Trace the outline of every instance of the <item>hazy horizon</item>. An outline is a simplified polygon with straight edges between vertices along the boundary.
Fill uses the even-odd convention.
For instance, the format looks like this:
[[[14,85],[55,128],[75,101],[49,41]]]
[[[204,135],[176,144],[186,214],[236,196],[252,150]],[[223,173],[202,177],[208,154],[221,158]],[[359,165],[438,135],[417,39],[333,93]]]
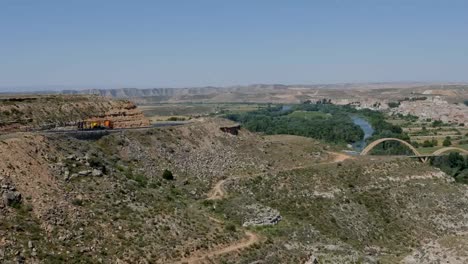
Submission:
[[[45,92],[50,91],[57,92],[69,90],[77,91],[84,90],[104,90],[127,89],[162,89],[160,88],[171,89],[196,88],[213,87],[218,88],[241,87],[245,87],[259,85],[274,85],[297,86],[297,87],[304,86],[315,86],[326,85],[330,86],[351,85],[375,85],[380,84],[385,85],[389,85],[389,89],[393,83],[395,86],[400,85],[416,86],[421,85],[468,85],[468,82],[431,82],[409,81],[399,81],[389,82],[383,81],[381,82],[353,82],[331,83],[292,83],[288,84],[282,83],[262,83],[240,84],[217,86],[213,85],[195,86],[164,87],[160,86],[135,87],[129,86],[116,87],[96,86],[89,85],[87,86],[77,86],[55,85],[42,85],[26,86],[4,87],[0,86],[0,93],[16,93],[39,92]]]

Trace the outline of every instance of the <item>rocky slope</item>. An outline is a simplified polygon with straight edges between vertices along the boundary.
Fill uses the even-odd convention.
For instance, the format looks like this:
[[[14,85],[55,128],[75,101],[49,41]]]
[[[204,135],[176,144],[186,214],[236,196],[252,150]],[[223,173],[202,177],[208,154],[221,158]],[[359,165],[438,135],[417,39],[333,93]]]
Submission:
[[[16,133],[0,135],[0,263],[313,263],[440,263],[467,263],[468,187],[457,183],[440,171],[415,160],[388,158],[360,157],[348,158],[332,153],[328,146],[314,140],[292,136],[262,136],[240,129],[238,136],[223,132],[220,128],[236,125],[224,119],[200,119],[188,125],[116,133],[99,138],[83,140],[66,135],[31,133]]]
[[[26,95],[22,96],[6,96],[0,97],[0,131],[25,131],[35,129],[48,129],[60,127],[74,127],[76,122],[85,120],[106,119],[114,121],[116,127],[137,127],[149,125],[149,122],[137,108],[133,103],[124,100],[118,101],[107,98],[97,96],[77,95],[57,95],[29,96]]]
[[[254,250],[249,250],[244,255],[244,263],[262,259],[261,263],[312,263],[316,260],[320,263],[464,263],[468,262],[466,240],[466,232],[468,228],[468,186],[454,183],[452,178],[434,168],[409,160],[391,160],[385,161],[359,158],[336,165],[331,164],[295,170],[245,179],[237,179],[230,182],[226,188],[230,190],[230,197],[214,204],[213,211],[238,224],[245,223],[253,205],[261,204],[280,212],[282,219],[276,226],[258,229],[259,234],[266,236],[269,242]],[[219,262],[237,262],[233,257],[225,256],[218,259]]]
[[[306,162],[317,162],[328,157],[322,146],[314,140],[291,139],[287,141],[301,140],[303,146],[287,159],[281,158],[284,151],[291,151],[291,147],[275,139],[265,139],[243,130],[236,136],[221,131],[218,127],[232,124],[224,120],[202,120],[186,126],[126,132],[109,135],[97,140],[80,140],[66,135],[12,134],[2,136],[0,144],[0,194],[4,200],[0,204],[0,262],[24,261],[31,263],[169,263],[194,254],[200,251],[222,248],[242,240],[246,234],[236,227],[232,228],[227,223],[211,220],[201,205],[213,183],[230,175],[246,175],[279,170]],[[171,171],[174,179],[162,177],[164,169]]]

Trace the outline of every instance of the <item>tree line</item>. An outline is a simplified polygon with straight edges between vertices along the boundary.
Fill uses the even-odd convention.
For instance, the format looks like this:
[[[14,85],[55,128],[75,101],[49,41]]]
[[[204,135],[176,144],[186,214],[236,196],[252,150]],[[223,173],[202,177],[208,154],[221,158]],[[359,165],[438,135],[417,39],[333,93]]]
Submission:
[[[350,106],[342,106],[322,103],[320,104],[307,104],[293,105],[286,110],[282,105],[272,106],[254,111],[242,113],[232,113],[225,116],[229,119],[240,123],[249,130],[257,132],[262,132],[269,135],[276,134],[287,134],[303,136],[319,139],[328,142],[336,144],[345,143],[353,143],[362,140],[364,133],[360,127],[353,123],[351,116],[358,115],[363,117],[368,120],[373,127],[375,131],[374,135],[368,140],[371,141],[384,137],[396,137],[405,140],[410,139],[407,135],[403,133],[401,127],[386,122],[382,113],[368,109],[358,110]],[[391,151],[401,146],[389,143],[385,145],[382,150]],[[324,115],[307,115],[308,112],[324,113]],[[291,114],[298,111],[306,113],[304,115],[296,114]],[[380,151],[378,146],[376,152]]]
[[[309,105],[295,105],[290,107],[286,110],[281,106],[270,106],[266,108],[254,111],[243,113],[232,113],[225,116],[229,119],[238,122],[251,131],[262,132],[269,135],[278,134],[286,134],[302,136],[314,138],[337,144],[344,143],[350,143],[358,141],[362,139],[364,134],[360,127],[354,124],[346,111],[339,107],[328,104],[311,104]],[[291,115],[294,111],[315,112],[319,112],[329,115]]]
[[[468,157],[465,157],[456,152],[452,152],[447,155],[439,156],[431,159],[431,165],[435,166],[439,168],[446,173],[454,178],[457,182],[468,183]]]

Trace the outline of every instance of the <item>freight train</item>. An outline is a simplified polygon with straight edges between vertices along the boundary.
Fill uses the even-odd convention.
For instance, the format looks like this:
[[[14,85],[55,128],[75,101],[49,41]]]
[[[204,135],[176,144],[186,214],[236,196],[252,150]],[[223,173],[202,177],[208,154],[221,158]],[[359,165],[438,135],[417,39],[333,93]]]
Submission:
[[[114,127],[114,125],[112,121],[108,120],[96,120],[94,121],[81,121],[77,123],[77,129],[80,130],[104,130],[113,129]]]

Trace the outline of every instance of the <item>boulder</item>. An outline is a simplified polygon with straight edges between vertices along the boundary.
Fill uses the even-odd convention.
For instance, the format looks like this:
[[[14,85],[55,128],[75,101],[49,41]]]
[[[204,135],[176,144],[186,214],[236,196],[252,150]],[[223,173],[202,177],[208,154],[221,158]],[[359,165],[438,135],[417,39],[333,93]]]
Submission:
[[[67,181],[69,179],[70,175],[70,171],[69,170],[65,170],[64,173],[64,177]]]
[[[247,216],[243,224],[244,227],[253,226],[257,226],[276,225],[282,218],[279,212],[275,209],[263,205],[257,204],[253,204],[255,205],[250,205],[246,207],[247,211]]]
[[[72,173],[68,179],[69,180],[74,179],[72,178],[77,178],[78,176],[78,174],[77,173],[73,173],[73,175]]]
[[[11,206],[15,204],[21,203],[21,198],[22,200],[21,193],[20,193],[16,191],[6,191],[8,192],[4,192],[2,196],[4,204],[8,206]]]
[[[82,170],[84,171],[79,171],[78,174],[80,176],[86,176],[90,174],[91,172],[88,170]]]
[[[137,186],[140,184],[138,182],[132,179],[128,179],[130,180],[127,180],[127,183],[130,185]]]
[[[93,169],[92,172],[92,176],[99,177],[103,175],[103,172],[101,170],[97,169]]]

